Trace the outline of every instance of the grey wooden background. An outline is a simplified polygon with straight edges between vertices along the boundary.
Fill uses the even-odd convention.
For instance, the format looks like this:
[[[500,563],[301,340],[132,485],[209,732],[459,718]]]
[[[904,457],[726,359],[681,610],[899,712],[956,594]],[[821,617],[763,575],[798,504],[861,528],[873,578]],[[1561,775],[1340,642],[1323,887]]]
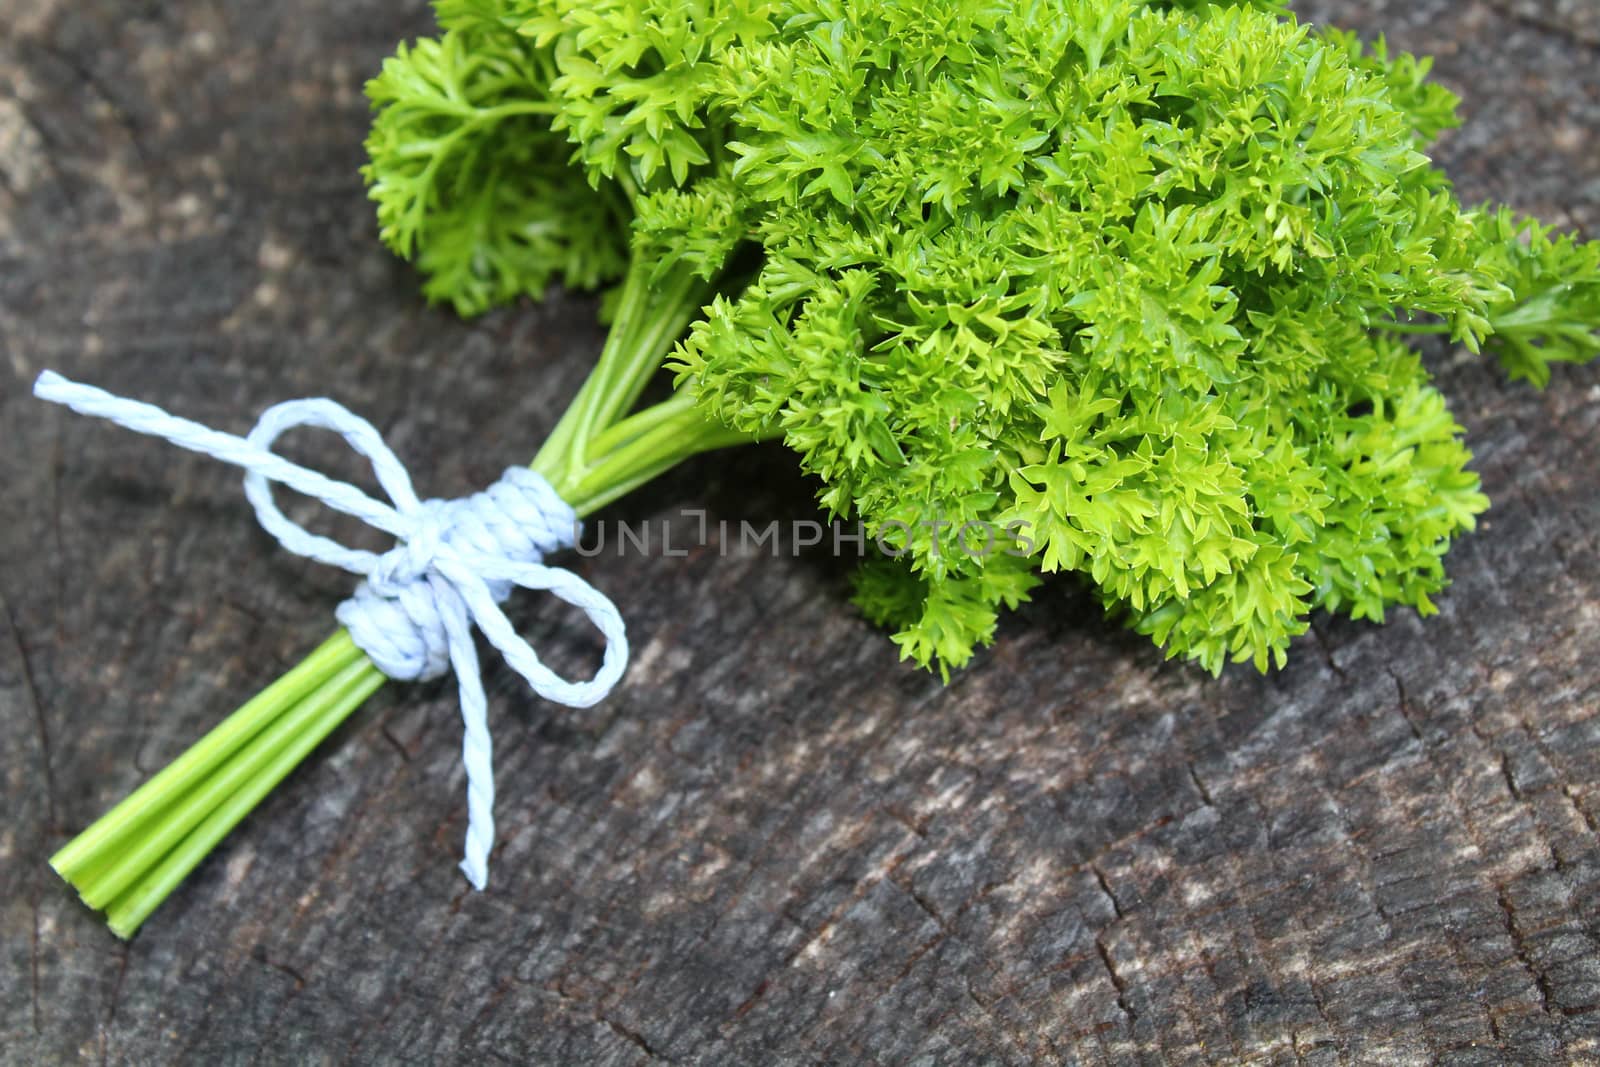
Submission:
[[[1443,345],[1429,355],[1469,433],[1494,509],[1449,559],[1456,583],[1430,622],[1401,611],[1384,627],[1319,618],[1281,674],[1232,669],[1214,681],[1112,628],[1071,582],[1053,582],[948,689],[904,667],[844,601],[844,567],[818,553],[779,559],[717,550],[580,563],[625,609],[639,652],[625,689],[598,709],[557,713],[493,670],[502,835],[490,893],[471,894],[455,869],[464,820],[454,692],[446,685],[384,690],[260,808],[128,944],[118,943],[44,866],[48,854],[321,638],[344,578],[285,556],[252,524],[232,470],[33,403],[25,387],[47,365],[239,431],[269,402],[312,393],[336,396],[377,422],[430,494],[464,493],[532,454],[602,340],[589,299],[559,298],[465,323],[421,304],[412,275],[380,248],[357,174],[366,119],[360,85],[398,40],[428,25],[422,2],[0,0],[0,720],[0,952],[0,1062],[115,1063],[1517,1063],[1600,1062],[1600,557],[1600,370],[1565,369],[1542,395]],[[1501,198],[1570,228],[1600,227],[1600,16],[1593,0],[1385,3],[1325,0],[1304,9],[1439,55],[1438,75],[1466,96],[1467,124],[1441,150],[1465,198]],[[698,460],[606,514],[693,530],[685,506],[730,519],[813,517],[809,488],[780,449]],[[585,667],[594,650],[569,617],[529,600],[517,615],[561,666]]]

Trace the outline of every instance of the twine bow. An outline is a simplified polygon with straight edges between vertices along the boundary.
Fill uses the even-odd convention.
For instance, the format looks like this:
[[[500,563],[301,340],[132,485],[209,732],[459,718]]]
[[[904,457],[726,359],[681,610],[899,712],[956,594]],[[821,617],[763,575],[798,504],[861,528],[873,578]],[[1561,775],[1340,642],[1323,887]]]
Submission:
[[[364,579],[335,613],[355,642],[384,674],[396,680],[426,680],[454,671],[459,685],[469,816],[462,870],[475,888],[484,889],[494,835],[492,749],[481,670],[471,631],[474,625],[539,696],[568,707],[589,707],[605,697],[622,677],[629,656],[624,624],[614,604],[572,571],[542,565],[543,556],[574,544],[580,528],[575,514],[543,477],[526,468],[513,467],[486,490],[453,500],[419,500],[407,471],[370,423],[327,398],[294,400],[269,407],[244,439],[46,371],[35,381],[35,396],[246,469],[243,487],[261,525],[290,552],[361,575]],[[546,591],[582,610],[606,641],[602,664],[592,679],[575,683],[552,672],[516,631],[499,606],[517,586]],[[270,449],[283,432],[303,425],[331,430],[368,461],[390,502],[378,501],[354,486],[289,461]],[[275,481],[395,536],[396,546],[381,554],[350,547],[304,529],[281,512],[271,492]]]

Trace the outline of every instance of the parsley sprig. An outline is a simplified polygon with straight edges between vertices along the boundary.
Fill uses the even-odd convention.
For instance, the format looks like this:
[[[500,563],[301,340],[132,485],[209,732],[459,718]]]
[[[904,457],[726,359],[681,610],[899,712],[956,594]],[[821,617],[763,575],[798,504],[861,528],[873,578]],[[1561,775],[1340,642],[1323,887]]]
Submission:
[[[1296,22],[1280,3],[1124,0],[437,0],[439,36],[401,46],[367,87],[375,112],[365,170],[384,242],[419,266],[427,296],[469,316],[561,283],[610,290],[611,334],[592,374],[534,462],[581,513],[593,510],[700,450],[774,437],[793,448],[829,512],[904,533],[902,556],[863,569],[855,600],[913,662],[949,674],[993,638],[999,613],[1026,599],[1045,571],[1073,571],[1096,589],[1111,616],[1214,673],[1230,660],[1279,665],[1316,609],[1380,621],[1396,605],[1432,613],[1449,545],[1487,506],[1458,425],[1407,338],[1434,332],[1497,356],[1511,376],[1546,385],[1553,365],[1600,353],[1600,251],[1500,207],[1464,208],[1425,151],[1455,120],[1456,97],[1427,80],[1428,61]],[[342,634],[63,851],[55,865],[126,936],[235,821],[379,682]],[[1016,551],[956,552],[942,535],[971,525],[1017,532]],[[645,384],[666,364],[676,377],[669,399],[636,411]]]

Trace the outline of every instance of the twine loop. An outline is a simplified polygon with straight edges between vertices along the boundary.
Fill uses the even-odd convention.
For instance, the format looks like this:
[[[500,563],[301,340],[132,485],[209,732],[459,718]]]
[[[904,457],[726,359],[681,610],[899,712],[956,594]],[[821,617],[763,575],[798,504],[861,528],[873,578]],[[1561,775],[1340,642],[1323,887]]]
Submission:
[[[624,624],[614,604],[575,573],[543,565],[543,557],[575,544],[580,530],[576,515],[540,474],[514,466],[488,489],[454,500],[418,499],[407,471],[371,424],[329,399],[286,401],[266,410],[248,435],[242,439],[46,371],[35,382],[35,396],[245,468],[244,489],[262,527],[293,553],[361,575],[363,580],[335,613],[352,638],[386,676],[401,681],[432,679],[453,671],[457,677],[463,723],[469,818],[462,869],[475,888],[484,889],[494,834],[492,750],[482,677],[471,629],[475,627],[539,696],[568,707],[588,707],[604,698],[620,680],[629,656]],[[606,641],[602,664],[591,679],[573,682],[552,672],[499,608],[515,587],[546,591],[582,610]],[[379,501],[353,486],[287,460],[270,449],[283,432],[303,425],[333,431],[369,462],[389,502]],[[272,483],[285,485],[394,536],[396,545],[382,554],[354,548],[305,529],[284,515],[273,496]]]

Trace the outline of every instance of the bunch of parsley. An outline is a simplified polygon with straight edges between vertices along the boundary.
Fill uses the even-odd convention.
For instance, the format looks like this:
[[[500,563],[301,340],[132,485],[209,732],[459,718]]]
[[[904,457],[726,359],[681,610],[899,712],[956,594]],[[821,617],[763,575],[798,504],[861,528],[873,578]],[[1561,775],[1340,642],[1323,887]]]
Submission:
[[[1025,599],[1045,571],[1080,572],[1117,618],[1214,672],[1230,659],[1279,664],[1315,608],[1379,620],[1392,604],[1431,612],[1449,542],[1487,506],[1455,422],[1406,336],[1444,332],[1542,386],[1553,364],[1600,353],[1600,246],[1576,243],[1504,208],[1464,209],[1423,151],[1454,119],[1455,97],[1426,80],[1427,62],[1300,25],[1279,4],[1078,0],[436,0],[440,35],[401,46],[367,87],[375,112],[365,171],[385,242],[421,268],[426,295],[468,316],[561,283],[607,290],[611,333],[590,377],[533,464],[584,514],[697,452],[749,439],[780,438],[796,451],[830,512],[904,534],[903,554],[862,571],[856,600],[914,662],[948,672],[993,638],[998,612]],[[381,681],[341,634],[57,856],[56,866],[127,935],[230,826]],[[950,530],[1014,530],[1020,551],[952,552]],[[677,377],[669,399],[639,408],[645,384],[666,365]]]
[[[1315,607],[1379,620],[1389,604],[1431,611],[1449,541],[1486,507],[1454,421],[1402,332],[1436,328],[1495,351],[1513,374],[1545,382],[1550,361],[1587,358],[1600,349],[1600,254],[1503,211],[1464,211],[1421,149],[1454,119],[1455,98],[1425,80],[1427,63],[1298,25],[1279,5],[1074,0],[439,0],[440,37],[400,50],[368,88],[377,111],[367,172],[387,243],[422,267],[428,295],[470,315],[560,279],[582,287],[621,281],[612,342],[638,358],[619,376],[602,355],[594,392],[615,402],[545,450],[564,475],[596,461],[583,442],[628,409],[670,346],[679,392],[711,426],[783,438],[818,479],[827,509],[909,537],[904,556],[866,569],[857,601],[918,664],[957,667],[993,635],[997,611],[1026,597],[1042,570],[1084,573],[1113,612],[1169,650],[1218,671],[1227,658],[1279,662]],[[954,552],[948,533],[968,526],[1015,530],[1031,552]]]

